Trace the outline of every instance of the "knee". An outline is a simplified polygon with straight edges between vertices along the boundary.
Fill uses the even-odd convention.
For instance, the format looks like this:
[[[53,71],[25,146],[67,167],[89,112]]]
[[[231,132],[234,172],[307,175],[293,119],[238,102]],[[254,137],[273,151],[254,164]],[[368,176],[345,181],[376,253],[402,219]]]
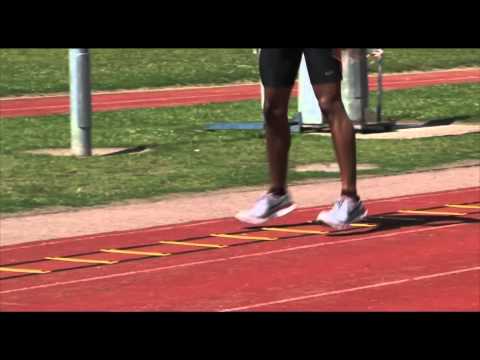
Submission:
[[[279,121],[288,117],[288,108],[281,104],[278,104],[274,102],[270,102],[266,101],[264,105],[263,112],[265,120],[268,123]]]
[[[325,96],[321,96],[318,100],[320,108],[323,114],[328,118],[329,115],[333,114],[338,111],[341,111],[342,107],[342,103],[340,97]]]

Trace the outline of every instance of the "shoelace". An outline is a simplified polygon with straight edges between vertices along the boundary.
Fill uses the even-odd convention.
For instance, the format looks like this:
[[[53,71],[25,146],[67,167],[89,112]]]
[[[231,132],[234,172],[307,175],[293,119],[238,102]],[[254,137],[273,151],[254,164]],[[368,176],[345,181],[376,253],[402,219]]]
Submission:
[[[341,197],[343,198],[338,199],[333,205],[333,209],[336,210],[336,209],[340,209],[343,204],[345,200],[345,198]]]

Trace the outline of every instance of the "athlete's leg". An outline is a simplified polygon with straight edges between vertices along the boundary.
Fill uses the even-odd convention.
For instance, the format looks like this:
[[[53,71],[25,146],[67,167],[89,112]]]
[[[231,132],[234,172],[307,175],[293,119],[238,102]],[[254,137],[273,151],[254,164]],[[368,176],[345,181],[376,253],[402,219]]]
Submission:
[[[291,142],[290,128],[288,122],[288,108],[291,91],[297,74],[301,58],[301,49],[262,49],[260,56],[260,73],[265,92],[263,112],[265,123],[267,153],[271,182],[271,186],[268,192],[278,195],[284,195],[287,191],[288,156]]]
[[[301,49],[262,49],[260,55],[260,73],[265,92],[263,112],[265,121],[267,155],[271,181],[271,185],[267,193],[258,200],[252,208],[238,213],[235,217],[241,221],[253,224],[260,224],[274,217],[283,216],[294,210],[296,206],[291,199],[287,189],[288,155],[290,147],[290,131],[288,121],[288,106],[291,92],[299,67],[301,56]]]
[[[353,126],[344,108],[341,97],[341,83],[342,75],[341,63],[335,55],[334,49],[329,49],[307,48],[305,52],[306,61],[315,94],[318,100],[323,115],[330,126],[336,156],[340,169],[342,188],[342,194],[357,199],[356,176],[356,149],[355,134]]]
[[[352,222],[361,220],[368,214],[358,196],[356,184],[356,145],[354,128],[352,123],[348,117],[341,99],[341,62],[333,56],[333,52],[328,49],[309,49],[305,53],[310,76],[322,113],[330,126],[336,156],[340,169],[342,195],[330,211],[323,211],[318,215],[317,220],[339,229],[349,226]]]
[[[263,111],[265,122],[266,144],[271,183],[269,192],[278,195],[284,195],[287,190],[288,155],[291,143],[291,137],[288,119],[288,106],[291,90],[291,88],[265,87],[265,102]]]
[[[318,84],[313,86],[314,90],[319,102],[322,113],[329,124],[331,131],[336,156],[340,169],[342,194],[357,199],[356,172],[357,163],[356,156],[356,146],[355,133],[353,125],[346,112],[341,97],[341,86],[339,81],[334,83]]]
[[[317,221],[321,221],[335,228],[339,229],[348,228],[352,222],[358,221],[366,217],[367,211],[364,206],[357,193],[356,172],[356,145],[354,128],[350,120],[347,115],[341,100],[340,82],[335,83],[321,84],[314,85],[314,89],[319,101],[322,112],[330,125],[335,152],[340,169],[341,183],[341,196],[330,211],[323,211],[317,216]]]

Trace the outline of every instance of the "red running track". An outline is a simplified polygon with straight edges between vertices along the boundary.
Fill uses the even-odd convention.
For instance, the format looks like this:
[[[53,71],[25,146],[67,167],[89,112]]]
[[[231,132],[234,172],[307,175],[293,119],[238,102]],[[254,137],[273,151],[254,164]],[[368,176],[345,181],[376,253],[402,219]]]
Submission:
[[[401,197],[366,202],[370,212],[369,223],[376,224],[376,228],[365,228],[325,235],[294,234],[245,228],[232,218],[106,234],[100,234],[4,247],[0,249],[1,266],[13,268],[31,268],[58,271],[37,275],[0,272],[0,310],[5,311],[476,311],[480,309],[480,187],[452,191]],[[324,226],[304,223],[314,217],[322,207],[299,209],[285,218],[273,220],[268,226],[286,226],[293,228],[327,230]],[[121,260],[118,264],[83,267],[78,264],[41,260],[44,256],[73,256],[86,259]],[[229,244],[226,248],[187,252],[184,246],[157,244],[161,240],[187,240],[199,243]],[[133,248],[140,250],[173,253],[165,257],[152,257],[99,253],[100,248]],[[208,237],[212,233],[243,233],[249,235],[279,237],[271,242]],[[400,209],[428,209],[432,211],[465,214],[455,215],[399,214]],[[478,208],[461,209],[445,207],[446,204],[470,204]]]
[[[227,102],[260,99],[260,89],[259,84],[247,84],[243,85],[235,85],[170,89],[143,91],[133,91],[93,94],[93,111],[108,111],[125,109],[156,108]],[[384,75],[384,89],[389,90],[401,89],[442,84],[473,83],[480,82],[480,69],[434,71],[433,72]],[[69,112],[69,96],[43,96],[41,97],[0,99],[0,117],[5,118],[12,118],[22,116],[38,116],[58,114],[65,114]],[[370,89],[376,90],[376,76],[370,76]]]

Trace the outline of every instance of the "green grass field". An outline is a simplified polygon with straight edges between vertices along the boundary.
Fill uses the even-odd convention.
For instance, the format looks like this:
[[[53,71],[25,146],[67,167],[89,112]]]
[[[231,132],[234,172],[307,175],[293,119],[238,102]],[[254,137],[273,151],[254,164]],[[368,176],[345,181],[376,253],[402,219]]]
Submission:
[[[241,186],[266,184],[267,180],[264,140],[258,131],[241,131],[209,132],[204,130],[206,123],[230,121],[260,121],[259,101],[243,102],[172,108],[119,111],[94,114],[93,143],[95,148],[148,146],[151,150],[145,153],[81,159],[28,154],[24,151],[45,148],[68,148],[70,140],[69,116],[56,116],[32,118],[20,118],[0,121],[0,160],[1,166],[0,197],[0,213],[11,213],[49,207],[75,207],[96,205],[132,199],[158,198],[172,193],[197,192]],[[359,162],[378,165],[378,169],[358,172],[361,174],[393,174],[441,165],[461,160],[479,159],[480,134],[412,140],[358,140]],[[464,121],[480,122],[480,105],[478,99],[480,84],[450,85],[386,92],[384,106],[387,118],[425,120],[443,118],[460,118]],[[330,138],[296,134],[293,138],[290,166],[320,162],[334,162]],[[297,173],[291,170],[290,181],[335,177],[338,175],[322,172]],[[295,113],[295,100],[292,100],[291,114]]]
[[[259,81],[257,58],[250,49],[91,49],[92,71],[92,86],[94,90],[105,90],[128,89],[207,84],[223,84],[237,82]],[[68,49],[0,49],[0,97],[33,94],[64,92],[68,91]],[[480,66],[480,49],[385,49],[385,72],[395,72]]]

